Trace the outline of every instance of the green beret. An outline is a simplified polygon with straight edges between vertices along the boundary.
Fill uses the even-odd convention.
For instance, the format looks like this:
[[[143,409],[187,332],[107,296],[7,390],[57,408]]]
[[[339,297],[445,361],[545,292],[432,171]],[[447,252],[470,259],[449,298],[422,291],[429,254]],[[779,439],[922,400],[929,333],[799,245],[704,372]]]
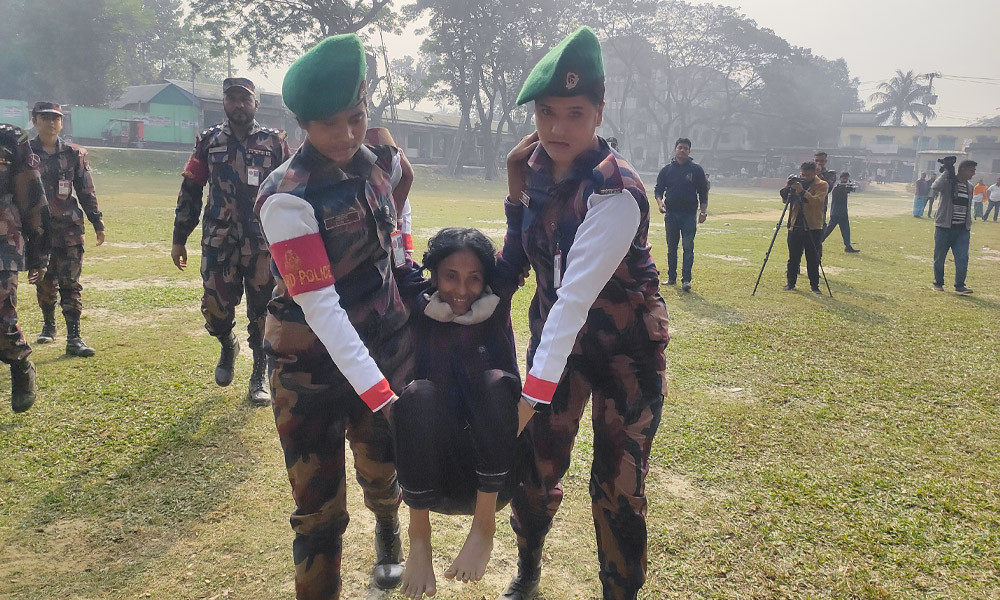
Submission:
[[[284,104],[301,120],[325,120],[340,111],[358,104],[366,95],[366,65],[364,45],[356,34],[344,34],[328,37],[295,61],[290,67],[283,80],[282,91]]]
[[[528,76],[517,99],[517,104],[521,105],[538,98],[549,96],[558,96],[565,97],[585,94],[604,81],[604,71],[600,45],[597,37],[590,27],[583,26],[565,38],[539,61]]]

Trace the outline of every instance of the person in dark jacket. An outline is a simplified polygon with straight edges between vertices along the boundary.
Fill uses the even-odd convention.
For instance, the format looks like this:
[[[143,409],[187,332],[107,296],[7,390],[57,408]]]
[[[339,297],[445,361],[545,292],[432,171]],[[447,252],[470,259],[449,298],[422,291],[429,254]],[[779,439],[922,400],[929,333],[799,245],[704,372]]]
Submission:
[[[860,252],[851,245],[850,228],[847,204],[849,192],[854,191],[854,186],[850,182],[850,174],[846,171],[840,174],[840,183],[834,186],[831,193],[832,199],[829,212],[830,218],[825,230],[823,241],[830,236],[834,229],[839,226],[844,243],[846,253],[855,253]]]
[[[444,577],[467,582],[481,580],[492,552],[496,507],[508,504],[517,480],[513,470],[517,444],[518,404],[521,388],[510,316],[512,297],[518,286],[517,277],[502,277],[496,268],[495,247],[481,231],[470,228],[445,228],[431,238],[421,266],[411,261],[396,274],[400,293],[411,309],[409,322],[414,340],[414,378],[392,406],[392,426],[396,443],[396,468],[404,499],[410,509],[410,553],[406,563],[401,591],[406,597],[418,599],[437,591],[432,561],[429,512],[474,515],[471,528],[465,544]],[[429,281],[421,276],[423,267],[431,273]]]
[[[694,239],[698,223],[704,223],[707,217],[708,193],[708,183],[704,170],[690,159],[691,141],[686,138],[679,138],[675,144],[675,158],[659,172],[654,193],[660,212],[665,215],[666,237],[668,249],[668,272],[667,285],[676,284],[677,254],[678,242],[683,238],[682,290],[690,291],[694,256]]]

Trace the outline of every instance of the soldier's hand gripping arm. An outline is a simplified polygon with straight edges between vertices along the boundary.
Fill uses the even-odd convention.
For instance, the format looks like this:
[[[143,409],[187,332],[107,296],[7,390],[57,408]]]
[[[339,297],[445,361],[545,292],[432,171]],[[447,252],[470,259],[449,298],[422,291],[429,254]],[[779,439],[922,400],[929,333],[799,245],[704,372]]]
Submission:
[[[310,204],[301,198],[285,193],[279,193],[266,198],[260,206],[260,221],[269,244],[272,257],[293,300],[301,307],[307,323],[324,345],[331,358],[360,397],[373,412],[386,408],[396,397],[341,305],[330,263],[315,214]]]

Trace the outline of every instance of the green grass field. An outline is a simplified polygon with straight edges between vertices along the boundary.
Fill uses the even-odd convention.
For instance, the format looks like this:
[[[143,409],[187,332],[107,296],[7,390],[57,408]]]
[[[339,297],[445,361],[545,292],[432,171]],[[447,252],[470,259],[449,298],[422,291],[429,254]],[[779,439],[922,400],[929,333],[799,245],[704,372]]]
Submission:
[[[968,298],[931,291],[932,222],[908,216],[909,199],[902,189],[852,196],[852,222],[858,255],[843,255],[837,232],[827,243],[825,266],[835,298],[781,291],[786,250],[780,235],[756,297],[750,294],[781,206],[770,190],[713,190],[710,220],[699,228],[693,292],[664,287],[673,338],[667,352],[670,393],[653,450],[649,480],[649,578],[641,598],[1000,598],[1000,224],[976,222],[973,229]],[[0,410],[0,597],[18,599],[285,599],[294,597],[288,516],[293,508],[271,412],[243,404],[250,353],[241,353],[236,384],[218,389],[211,378],[219,346],[202,328],[198,269],[179,273],[168,258],[181,158],[93,151],[96,184],[108,229],[108,243],[97,249],[89,232],[84,269],[84,338],[99,351],[92,360],[63,357],[64,325],[55,344],[35,348],[41,398],[23,416]],[[587,492],[592,445],[586,426],[578,439],[565,500],[546,549],[541,596],[547,600],[600,597],[596,552]],[[502,185],[439,179],[420,171],[413,195],[418,255],[430,234],[445,225],[478,226],[499,240],[503,230]],[[345,541],[344,598],[399,598],[368,591],[373,522],[352,479],[348,488],[353,519]],[[515,546],[505,511],[498,515],[498,540],[486,579],[472,586],[439,580],[438,598],[493,600],[514,573]],[[438,578],[464,540],[468,518],[434,516]],[[21,324],[30,341],[41,327],[33,290],[21,276]],[[662,222],[657,218],[650,235],[658,265],[666,267]],[[524,344],[528,291],[515,304],[518,340]],[[199,262],[196,238],[188,246],[192,266]]]

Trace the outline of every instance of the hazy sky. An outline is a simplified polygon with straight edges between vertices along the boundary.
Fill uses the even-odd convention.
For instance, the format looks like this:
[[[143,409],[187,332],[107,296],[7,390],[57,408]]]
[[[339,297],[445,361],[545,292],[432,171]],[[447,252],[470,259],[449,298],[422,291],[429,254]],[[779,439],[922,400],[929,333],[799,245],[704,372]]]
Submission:
[[[738,0],[734,2],[714,2],[737,6],[749,17],[795,45],[812,48],[814,53],[832,59],[844,57],[853,75],[861,79],[860,95],[865,101],[880,82],[892,76],[897,68],[923,73],[936,72],[944,76],[933,83],[938,97],[938,116],[933,125],[964,124],[982,117],[1000,114],[1000,37],[997,26],[1000,21],[1000,0],[962,0],[947,2],[936,0],[837,0],[808,4],[798,0]],[[402,36],[385,36],[389,57],[417,56],[420,39],[414,34],[415,24]],[[270,69],[258,84],[268,90],[278,92],[285,69]],[[803,12],[803,5],[811,7],[808,13]],[[706,0],[690,0],[699,4]]]

